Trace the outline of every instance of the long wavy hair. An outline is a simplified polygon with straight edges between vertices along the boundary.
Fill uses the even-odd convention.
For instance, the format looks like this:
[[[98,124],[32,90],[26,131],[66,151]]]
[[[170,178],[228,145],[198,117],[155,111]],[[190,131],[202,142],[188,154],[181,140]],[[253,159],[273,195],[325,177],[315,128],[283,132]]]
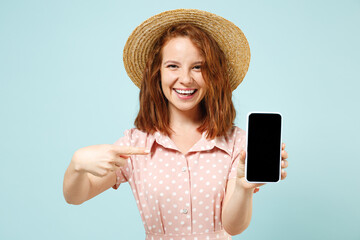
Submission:
[[[149,55],[146,66],[143,73],[143,78],[139,96],[140,104],[140,108],[134,124],[138,129],[151,134],[158,131],[166,135],[170,136],[173,131],[170,126],[170,119],[168,107],[168,101],[162,91],[160,70],[162,61],[162,50],[166,43],[173,38],[180,37],[188,37],[199,51],[204,59],[204,63],[201,67],[202,75],[207,88],[204,97],[200,103],[201,107],[202,124],[197,129],[200,133],[207,132],[207,138],[213,139],[217,136],[226,136],[229,129],[233,127],[236,113],[232,100],[232,90],[228,78],[226,57],[215,40],[202,30],[190,24],[181,24],[168,28],[158,40]]]

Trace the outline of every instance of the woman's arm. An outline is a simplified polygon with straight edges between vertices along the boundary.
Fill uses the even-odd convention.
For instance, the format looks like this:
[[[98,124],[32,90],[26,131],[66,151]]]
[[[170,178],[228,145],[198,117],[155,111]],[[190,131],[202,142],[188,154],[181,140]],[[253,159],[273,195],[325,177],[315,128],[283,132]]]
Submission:
[[[109,173],[102,177],[98,177],[84,171],[81,171],[75,167],[74,158],[76,157],[76,153],[75,153],[72,160],[69,165],[66,171],[64,176],[63,187],[63,191],[64,197],[67,203],[72,204],[78,205],[92,198],[101,193],[107,189],[113,186],[116,182],[116,176],[115,171],[109,171]]]
[[[237,173],[237,178],[228,180],[225,198],[223,203],[222,218],[223,225],[226,231],[231,235],[235,235],[239,234],[245,230],[249,226],[252,214],[252,203],[253,193],[257,192],[260,186],[264,185],[264,183],[248,183],[245,179],[245,161],[246,153],[243,149],[240,154],[240,160],[238,164]],[[282,170],[281,175],[281,180],[285,179],[287,175],[286,171],[283,169],[288,167],[288,160],[287,162],[288,155],[285,149],[285,145],[283,142],[281,155],[282,159],[281,166]]]
[[[222,221],[224,228],[228,234],[232,235],[232,236],[240,234],[242,232],[249,226],[252,214],[252,203],[253,189],[247,189],[243,188],[241,182],[240,184],[240,179],[230,179],[227,184],[226,193],[223,206],[222,213]]]
[[[116,184],[116,170],[122,166],[126,166],[129,157],[136,154],[143,155],[149,154],[146,149],[127,146],[124,147],[110,144],[101,144],[85,147],[80,149],[75,152],[68,168],[65,173],[63,185],[63,192],[66,201],[71,204],[80,204],[103,192]]]
[[[82,203],[87,200],[89,194],[90,188],[90,182],[88,177],[86,173],[84,172],[79,172],[75,170],[74,163],[71,161],[66,171],[64,176],[63,187],[63,191],[64,197],[67,203],[77,205]]]

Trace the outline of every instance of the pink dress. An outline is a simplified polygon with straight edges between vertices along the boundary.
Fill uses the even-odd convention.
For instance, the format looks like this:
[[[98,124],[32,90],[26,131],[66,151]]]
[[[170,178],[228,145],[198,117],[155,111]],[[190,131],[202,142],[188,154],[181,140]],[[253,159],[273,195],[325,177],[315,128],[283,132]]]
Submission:
[[[240,151],[245,149],[246,134],[244,130],[234,126],[229,132],[228,138],[218,137],[212,140],[207,140],[204,132],[200,140],[184,155],[170,138],[158,132],[152,135],[143,132],[135,128],[125,131],[123,136],[114,143],[114,145],[143,147],[150,151],[150,155],[133,155],[127,160],[127,165],[120,168],[117,172],[117,184],[112,188],[117,189],[122,182],[129,182],[137,204],[144,226],[146,234],[146,240],[184,240],[231,239],[230,235],[224,230],[221,219],[222,205],[225,195],[227,181],[236,177]]]

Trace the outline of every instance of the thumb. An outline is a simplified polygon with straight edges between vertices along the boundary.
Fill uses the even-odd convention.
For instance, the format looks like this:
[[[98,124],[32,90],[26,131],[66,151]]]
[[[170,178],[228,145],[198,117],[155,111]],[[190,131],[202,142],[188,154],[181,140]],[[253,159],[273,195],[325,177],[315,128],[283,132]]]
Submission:
[[[243,150],[241,150],[240,155],[240,160],[242,164],[245,164],[246,152]]]

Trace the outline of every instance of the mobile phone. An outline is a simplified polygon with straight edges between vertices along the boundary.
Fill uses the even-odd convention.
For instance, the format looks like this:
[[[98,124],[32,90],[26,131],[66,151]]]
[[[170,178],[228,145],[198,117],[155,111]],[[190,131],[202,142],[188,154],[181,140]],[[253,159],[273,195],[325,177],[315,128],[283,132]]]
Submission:
[[[281,181],[281,170],[282,130],[282,115],[278,112],[250,112],[247,116],[247,142],[246,151],[247,149],[245,164],[245,180],[252,183],[268,183]]]

